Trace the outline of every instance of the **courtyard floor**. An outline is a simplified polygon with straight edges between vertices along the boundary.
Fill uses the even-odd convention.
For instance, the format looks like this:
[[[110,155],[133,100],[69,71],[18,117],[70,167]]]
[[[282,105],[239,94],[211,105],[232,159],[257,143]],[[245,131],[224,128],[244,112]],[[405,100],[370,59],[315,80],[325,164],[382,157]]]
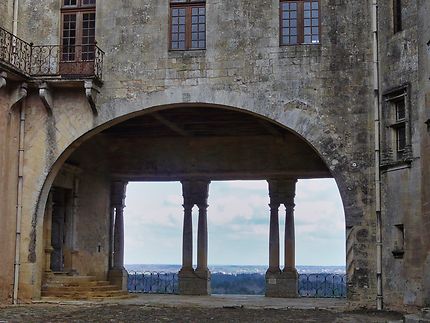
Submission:
[[[328,299],[282,299],[266,298],[259,296],[229,296],[193,297],[169,295],[139,295],[135,297],[122,300],[113,300],[96,302],[92,301],[52,301],[16,306],[0,306],[0,323],[25,322],[131,322],[287,322],[349,322],[354,323],[381,322],[399,322],[402,318],[402,314],[386,312],[369,312],[365,311],[349,312],[345,310],[345,304],[344,300]]]

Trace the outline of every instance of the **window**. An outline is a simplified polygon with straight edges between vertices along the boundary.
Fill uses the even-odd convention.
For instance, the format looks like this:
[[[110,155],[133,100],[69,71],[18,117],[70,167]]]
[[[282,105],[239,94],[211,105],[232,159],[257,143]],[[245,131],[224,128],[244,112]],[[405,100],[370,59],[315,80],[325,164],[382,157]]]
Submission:
[[[313,44],[317,44],[320,43],[320,7],[319,0],[297,0],[293,1],[288,0],[280,2],[280,41],[281,45]]]
[[[77,60],[82,61],[90,61],[94,60],[95,52],[95,27],[96,15],[95,10],[96,0],[63,0],[62,15],[62,37],[61,44],[62,62],[72,62]]]
[[[206,14],[205,1],[187,0],[170,0],[170,50],[181,50],[206,49]]]
[[[396,150],[398,155],[403,154],[405,150],[406,146],[406,107],[404,98],[402,98],[393,102],[396,111],[395,124],[391,126],[394,127],[396,134]]]
[[[402,0],[393,0],[393,17],[394,33],[397,33],[403,30],[402,21]]]
[[[389,164],[393,162],[408,161],[411,159],[411,148],[409,107],[408,94],[408,86],[405,86],[385,94],[385,106],[383,112],[385,129],[383,134],[384,140],[384,152],[386,163]]]

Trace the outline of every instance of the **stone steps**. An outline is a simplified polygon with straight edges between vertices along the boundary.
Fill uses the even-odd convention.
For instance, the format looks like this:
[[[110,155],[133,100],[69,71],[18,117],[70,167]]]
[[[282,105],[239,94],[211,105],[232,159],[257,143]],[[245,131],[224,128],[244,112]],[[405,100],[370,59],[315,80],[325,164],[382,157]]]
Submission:
[[[55,300],[99,300],[113,298],[126,298],[130,297],[127,291],[120,290],[117,286],[113,285],[108,281],[99,281],[93,276],[75,276],[62,273],[50,273],[46,278],[42,288],[42,300],[46,301]]]
[[[124,296],[128,296],[128,292],[124,291],[117,290],[105,291],[76,291],[70,290],[72,291],[42,291],[42,297],[54,297],[64,299],[74,299],[78,300],[82,299],[105,298],[117,297]]]
[[[109,285],[111,283],[108,281],[97,281],[79,282],[75,282],[72,281],[68,282],[50,282],[45,284],[45,286],[48,286],[53,288],[64,287],[93,287]]]
[[[51,292],[76,292],[97,291],[117,291],[118,287],[114,285],[110,285],[106,284],[106,285],[83,286],[55,286],[49,285],[51,286],[42,288],[42,291]]]

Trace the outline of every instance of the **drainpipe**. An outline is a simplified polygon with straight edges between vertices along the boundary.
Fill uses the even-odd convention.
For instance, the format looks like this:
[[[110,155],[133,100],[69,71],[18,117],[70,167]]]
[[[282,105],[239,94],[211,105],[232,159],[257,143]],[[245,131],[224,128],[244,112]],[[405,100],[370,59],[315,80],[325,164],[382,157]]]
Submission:
[[[25,123],[25,97],[20,104],[20,114],[19,137],[18,167],[18,178],[17,195],[16,218],[16,238],[15,251],[14,274],[13,304],[18,304],[19,272],[20,274],[20,256],[21,234],[22,205],[23,197],[23,177],[24,155],[24,145]]]
[[[12,31],[13,35],[17,36],[18,26],[18,14],[19,0],[14,0],[13,5],[13,22]]]
[[[381,178],[380,169],[381,147],[380,119],[381,115],[380,92],[380,81],[379,58],[378,20],[378,0],[373,0],[372,7],[372,24],[373,46],[373,60],[374,82],[374,105],[375,139],[375,182],[376,226],[376,253],[377,257],[376,262],[377,266],[376,270],[377,286],[377,310],[383,310],[383,304],[382,273],[382,230],[381,207]]]

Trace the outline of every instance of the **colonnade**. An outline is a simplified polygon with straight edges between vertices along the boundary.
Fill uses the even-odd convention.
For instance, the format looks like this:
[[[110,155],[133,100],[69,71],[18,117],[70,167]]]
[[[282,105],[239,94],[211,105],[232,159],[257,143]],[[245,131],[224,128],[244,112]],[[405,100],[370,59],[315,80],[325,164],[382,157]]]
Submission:
[[[280,180],[268,180],[270,201],[269,256],[269,267],[266,273],[266,297],[298,297],[298,276],[295,264],[294,200],[297,179],[282,179]],[[210,180],[187,180],[181,182],[182,186],[184,215],[183,217],[182,256],[182,266],[179,272],[179,292],[183,295],[207,295],[211,294],[210,285],[211,276],[208,266],[208,239],[207,216]],[[110,281],[126,289],[126,272],[124,268],[124,223],[123,214],[126,184],[122,182],[117,182],[112,185],[112,211],[111,215],[114,222],[113,231],[113,258],[111,262]],[[281,271],[280,259],[279,208],[282,204],[286,207],[285,224],[284,256],[285,262]],[[192,210],[195,205],[199,209],[197,235],[197,267],[193,269],[193,233]]]

